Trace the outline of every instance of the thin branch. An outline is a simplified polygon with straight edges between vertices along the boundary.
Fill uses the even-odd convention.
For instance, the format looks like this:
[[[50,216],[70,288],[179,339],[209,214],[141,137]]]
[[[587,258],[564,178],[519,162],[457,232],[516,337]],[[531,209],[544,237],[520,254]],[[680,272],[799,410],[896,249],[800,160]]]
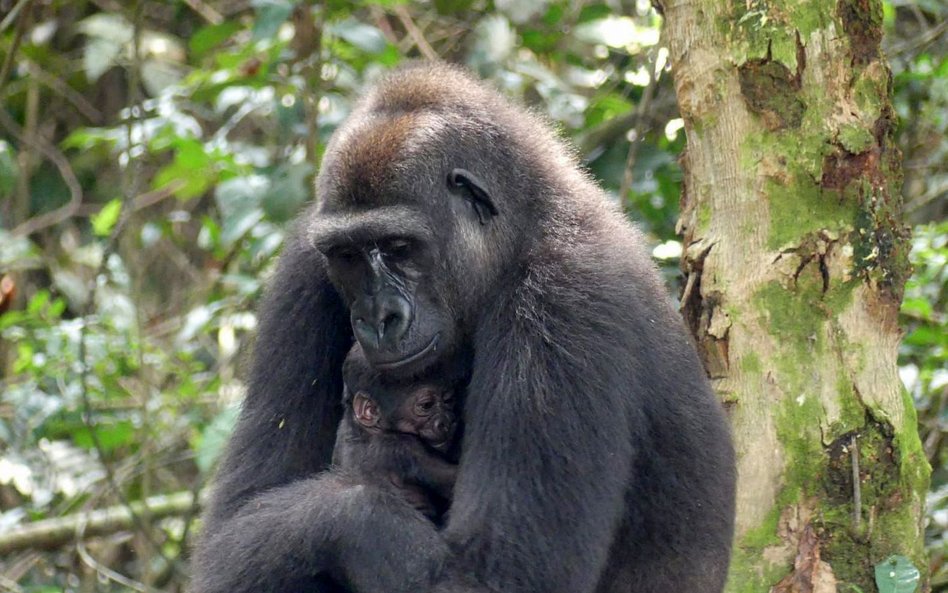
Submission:
[[[859,461],[859,454],[857,436],[854,434],[851,441],[850,448],[853,485],[853,529],[857,534],[861,527],[861,508],[862,504],[861,497],[861,483]]]
[[[16,13],[23,12],[18,16],[17,27],[13,41],[0,69],[0,92],[4,88],[9,75],[19,47],[26,30],[26,26],[29,16],[29,11],[22,10],[32,0],[21,0],[0,24],[0,31],[5,30],[16,16]]]
[[[209,23],[213,25],[218,25],[224,22],[224,16],[213,7],[200,0],[183,0],[188,6]]]
[[[948,30],[948,21],[943,21],[934,27],[928,29],[921,34],[898,45],[891,48],[887,53],[891,57],[918,50],[935,41]]]
[[[131,205],[127,208],[132,212],[137,212],[147,208],[175,195],[175,193],[186,183],[182,180],[175,180],[170,183],[160,188],[143,193],[131,200]],[[78,217],[87,217],[97,215],[102,209],[105,204],[84,204],[74,213]]]
[[[4,109],[0,109],[0,125],[21,142],[37,150],[55,165],[67,187],[70,194],[70,200],[64,205],[52,211],[25,221],[12,230],[12,235],[16,237],[27,236],[36,232],[64,221],[71,217],[82,202],[83,194],[81,186],[67,158],[54,146],[41,137],[29,138],[24,135],[23,131]]]
[[[9,578],[4,575],[0,575],[0,589],[5,591],[9,591],[15,593],[21,593],[25,590],[17,584],[14,580]]]
[[[634,124],[632,128],[632,135],[624,169],[618,196],[620,201],[624,202],[633,182],[633,170],[641,138],[644,134],[643,123],[645,119],[645,115],[650,107],[651,102],[656,90],[661,72],[655,68],[655,63],[652,61],[649,81],[635,110]]]
[[[88,100],[80,93],[67,84],[60,78],[53,76],[45,71],[37,63],[28,60],[26,64],[29,75],[66,99],[93,124],[100,124],[103,119],[102,113]]]
[[[52,549],[66,545],[80,538],[90,538],[135,529],[135,516],[147,512],[150,519],[155,521],[168,517],[183,515],[192,512],[198,501],[192,492],[184,491],[166,495],[157,495],[142,501],[130,502],[128,506],[121,505],[38,521],[15,527],[11,530],[0,534],[0,554],[7,554],[15,551],[29,549],[41,550]]]
[[[425,58],[429,60],[437,60],[439,57],[437,53],[426,40],[422,32],[416,25],[412,19],[407,9],[401,5],[393,6],[393,11],[406,30],[414,44]]]
[[[141,593],[145,593],[150,590],[147,586],[124,575],[102,564],[89,553],[81,539],[77,543],[77,551],[80,558],[85,564],[99,575],[109,580],[125,587]]]
[[[0,22],[0,33],[3,33],[14,21],[19,13],[31,0],[20,0]]]
[[[326,8],[324,2],[318,1],[313,7],[306,3],[298,5],[293,14],[295,33],[291,46],[295,53],[295,61],[299,64],[299,68],[309,90],[304,96],[304,115],[307,127],[306,148],[307,161],[313,165],[313,171],[317,170],[321,159],[318,127],[319,105],[322,94],[322,71],[323,61],[322,50]]]
[[[89,387],[90,366],[87,362],[88,336],[90,321],[94,316],[99,277],[105,273],[108,261],[117,248],[117,240],[128,224],[132,214],[129,204],[130,196],[135,195],[140,175],[139,162],[132,155],[132,149],[135,145],[131,129],[136,123],[140,125],[143,111],[140,107],[140,69],[141,63],[140,44],[143,0],[139,0],[134,3],[133,64],[129,71],[128,85],[130,108],[126,127],[129,161],[126,166],[123,178],[123,205],[118,220],[105,242],[100,262],[93,276],[87,308],[82,315],[83,323],[79,327],[78,356],[80,364],[80,399],[82,406],[81,418],[88,431],[94,448],[106,475],[107,482],[128,513],[131,523],[155,552],[176,570],[180,570],[177,563],[168,558],[147,524],[149,507],[136,508],[122,489],[115,472],[104,451],[93,416]]]

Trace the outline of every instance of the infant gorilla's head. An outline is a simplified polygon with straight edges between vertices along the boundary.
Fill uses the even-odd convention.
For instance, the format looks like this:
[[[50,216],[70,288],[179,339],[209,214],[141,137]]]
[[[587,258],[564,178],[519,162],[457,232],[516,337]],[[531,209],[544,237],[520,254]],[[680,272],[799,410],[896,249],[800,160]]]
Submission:
[[[445,376],[424,377],[415,379],[387,379],[370,367],[357,343],[350,351],[343,366],[343,376],[345,384],[344,404],[351,407],[352,416],[358,426],[370,434],[379,434],[385,432],[396,432],[417,435],[431,448],[443,452],[449,448],[456,430],[454,383]]]

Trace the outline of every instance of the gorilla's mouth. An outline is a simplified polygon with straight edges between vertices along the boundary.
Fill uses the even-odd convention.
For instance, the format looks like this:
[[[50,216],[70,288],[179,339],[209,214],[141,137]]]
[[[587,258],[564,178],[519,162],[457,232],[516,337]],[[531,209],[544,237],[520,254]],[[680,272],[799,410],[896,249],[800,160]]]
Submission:
[[[389,362],[380,362],[374,365],[377,369],[389,370],[401,367],[412,363],[422,358],[437,348],[440,337],[440,332],[433,336],[429,343],[417,352],[401,359]]]

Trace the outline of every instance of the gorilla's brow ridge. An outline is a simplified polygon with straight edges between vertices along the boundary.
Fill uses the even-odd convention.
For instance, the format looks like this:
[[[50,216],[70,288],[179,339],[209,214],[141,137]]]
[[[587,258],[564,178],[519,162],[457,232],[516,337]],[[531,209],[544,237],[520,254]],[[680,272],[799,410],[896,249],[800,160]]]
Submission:
[[[367,211],[323,214],[313,219],[307,230],[309,241],[316,249],[323,249],[335,245],[373,237],[402,236],[425,240],[431,240],[434,234],[424,213],[417,209],[407,206],[399,205],[376,208]]]

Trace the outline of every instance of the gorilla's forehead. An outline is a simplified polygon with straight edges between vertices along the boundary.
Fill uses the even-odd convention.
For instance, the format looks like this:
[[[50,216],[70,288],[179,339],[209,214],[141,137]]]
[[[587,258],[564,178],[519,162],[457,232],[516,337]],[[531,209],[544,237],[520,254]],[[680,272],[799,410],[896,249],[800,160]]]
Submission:
[[[429,112],[402,112],[394,114],[370,114],[357,120],[339,131],[326,165],[330,181],[320,187],[327,193],[321,199],[339,206],[379,206],[410,201],[423,196],[413,194],[430,182],[435,181],[443,160],[444,135],[447,125],[442,115]]]

